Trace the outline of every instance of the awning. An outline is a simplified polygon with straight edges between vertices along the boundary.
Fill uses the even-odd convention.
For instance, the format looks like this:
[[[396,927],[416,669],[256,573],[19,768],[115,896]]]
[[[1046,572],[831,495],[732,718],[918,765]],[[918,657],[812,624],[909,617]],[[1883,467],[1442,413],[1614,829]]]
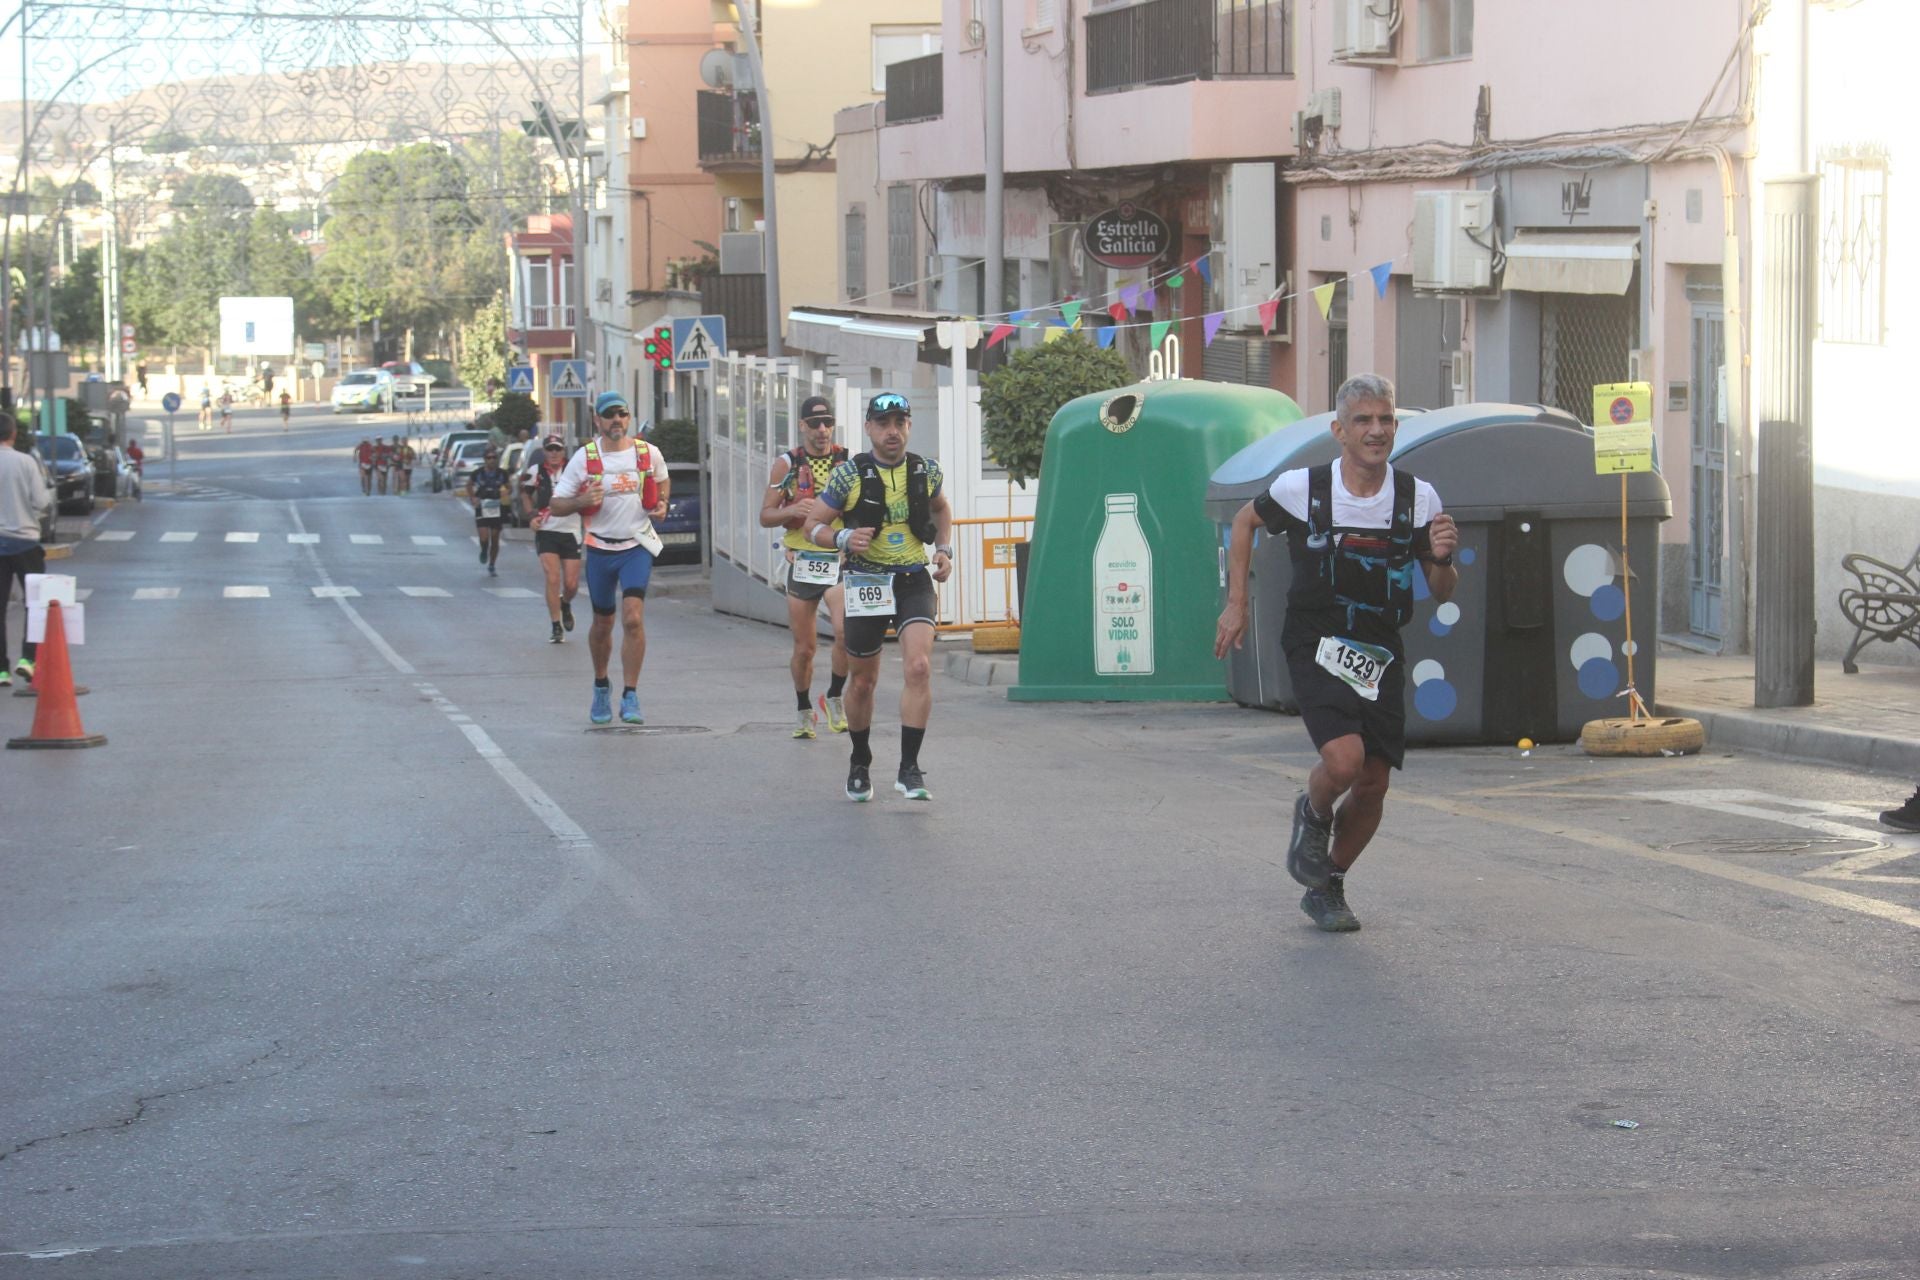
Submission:
[[[1639,233],[1631,231],[1586,232],[1537,231],[1522,229],[1504,247],[1506,258],[1504,289],[1559,293],[1623,295],[1627,291],[1639,253]]]

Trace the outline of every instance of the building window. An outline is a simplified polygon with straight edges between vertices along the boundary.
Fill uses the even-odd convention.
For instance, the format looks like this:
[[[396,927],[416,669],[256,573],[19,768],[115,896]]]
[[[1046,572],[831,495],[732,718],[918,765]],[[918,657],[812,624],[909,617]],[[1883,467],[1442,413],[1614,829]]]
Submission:
[[[891,291],[897,293],[910,291],[914,283],[914,211],[913,188],[905,183],[888,188],[888,284]]]
[[[886,92],[886,67],[894,63],[939,53],[942,47],[939,26],[873,26],[872,31],[872,90],[877,93]]]
[[[1467,57],[1472,53],[1473,0],[1423,0],[1418,21],[1418,57],[1422,61]]]
[[[1888,158],[1882,151],[1849,149],[1822,156],[1820,201],[1824,209],[1821,251],[1820,337],[1829,342],[1883,345],[1885,337],[1885,290]]]
[[[864,205],[855,204],[849,207],[845,215],[844,275],[847,298],[858,301],[866,295],[866,238]]]
[[[1056,23],[1057,0],[1032,0],[1031,17],[1028,29],[1036,31],[1051,29]]]
[[[1544,401],[1586,423],[1592,417],[1594,385],[1628,381],[1636,328],[1637,290],[1631,289],[1624,295],[1543,294],[1541,318],[1541,393]]]

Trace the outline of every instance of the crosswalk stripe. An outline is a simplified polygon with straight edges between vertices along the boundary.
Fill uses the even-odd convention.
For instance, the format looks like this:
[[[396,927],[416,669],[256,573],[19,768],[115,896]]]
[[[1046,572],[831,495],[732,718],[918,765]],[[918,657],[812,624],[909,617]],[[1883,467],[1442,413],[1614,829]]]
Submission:
[[[400,586],[398,590],[409,597],[420,598],[425,598],[429,597],[440,598],[450,597],[451,593],[445,589],[433,587]]]
[[[133,595],[133,600],[153,600],[174,599],[178,598],[180,591],[179,587],[147,587],[136,589]]]
[[[534,598],[538,593],[524,587],[489,587],[483,589],[499,598]]]
[[[93,588],[76,588],[76,600],[79,602],[85,602],[93,593]]]
[[[95,535],[95,540],[106,542],[122,542],[134,539],[136,531],[128,530],[106,530]]]
[[[412,535],[411,541],[416,545],[425,546],[436,546],[445,545],[444,537],[437,535]]]
[[[166,543],[182,543],[194,541],[198,535],[196,531],[170,531],[162,534],[160,541]]]
[[[316,533],[288,533],[286,537],[289,544],[301,544],[310,545],[319,543],[320,535]]]
[[[358,597],[362,594],[357,588],[345,586],[315,586],[311,588],[315,598],[353,598]]]
[[[369,534],[350,534],[350,540],[353,544],[362,545],[372,545],[383,544],[384,540],[383,535]]]
[[[259,539],[259,532],[228,532],[225,537],[225,541],[229,543],[257,543]]]
[[[270,598],[270,589],[265,586],[225,586],[223,590],[223,597],[231,599],[238,598]]]

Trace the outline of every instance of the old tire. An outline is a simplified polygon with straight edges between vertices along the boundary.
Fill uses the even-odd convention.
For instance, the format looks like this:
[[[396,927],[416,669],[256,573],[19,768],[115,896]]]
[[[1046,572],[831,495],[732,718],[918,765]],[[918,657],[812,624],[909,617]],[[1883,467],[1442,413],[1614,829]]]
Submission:
[[[1017,653],[1020,648],[1020,628],[1016,625],[997,624],[977,626],[971,634],[971,651],[978,653]]]
[[[1650,756],[1695,754],[1705,746],[1705,731],[1699,720],[1680,717],[1656,717],[1637,721],[1626,718],[1612,718],[1589,721],[1584,726],[1578,743],[1588,754],[1598,756]]]

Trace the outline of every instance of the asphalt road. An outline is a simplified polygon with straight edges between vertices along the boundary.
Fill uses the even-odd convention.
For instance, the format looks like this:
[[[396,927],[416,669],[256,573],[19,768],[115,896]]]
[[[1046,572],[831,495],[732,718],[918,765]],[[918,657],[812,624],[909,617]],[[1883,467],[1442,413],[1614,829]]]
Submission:
[[[1912,783],[1737,756],[1603,762],[1565,748],[1416,751],[1349,891],[1365,930],[1336,938],[1310,929],[1282,865],[1286,808],[1312,758],[1296,720],[1229,707],[1025,705],[940,677],[924,760],[935,801],[844,801],[845,740],[790,741],[783,633],[711,612],[697,570],[662,569],[650,599],[644,730],[590,730],[584,632],[549,646],[531,548],[510,545],[498,581],[480,571],[463,507],[439,495],[361,498],[347,447],[376,426],[303,412],[284,435],[271,414],[242,414],[232,437],[180,433],[179,488],[112,511],[65,566],[88,592],[80,710],[104,749],[0,754],[0,1044],[0,1277],[901,1277],[905,1276],[1904,1277],[1920,1275],[1920,841],[1875,826]],[[881,776],[896,758],[898,668],[887,669],[875,739]],[[0,732],[25,733],[33,703],[0,698]]]

